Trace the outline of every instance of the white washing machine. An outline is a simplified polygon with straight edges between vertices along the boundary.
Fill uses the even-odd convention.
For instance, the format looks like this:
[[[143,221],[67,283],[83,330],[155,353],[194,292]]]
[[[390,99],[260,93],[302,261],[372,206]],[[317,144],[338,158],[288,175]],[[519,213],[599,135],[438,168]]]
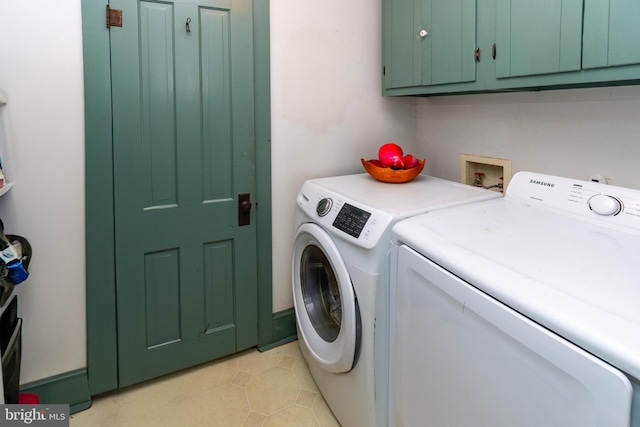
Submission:
[[[299,343],[316,384],[339,422],[345,427],[386,425],[388,410],[388,295],[390,235],[391,226],[402,219],[435,210],[467,203],[501,197],[499,193],[423,175],[408,183],[400,184],[384,184],[365,174],[352,175],[310,180],[304,183],[297,197],[298,208],[292,265],[294,302]]]

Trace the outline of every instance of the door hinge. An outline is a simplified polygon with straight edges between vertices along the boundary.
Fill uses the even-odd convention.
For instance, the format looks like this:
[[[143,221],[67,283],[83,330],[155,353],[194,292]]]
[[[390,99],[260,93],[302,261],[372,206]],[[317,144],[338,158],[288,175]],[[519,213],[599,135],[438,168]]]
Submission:
[[[492,57],[494,61],[496,58],[496,45],[495,42],[492,46]]]
[[[386,68],[387,67],[383,66],[383,76],[386,76]]]
[[[122,27],[122,10],[115,9],[111,9],[108,4],[106,7],[106,28],[115,27]]]
[[[481,51],[479,47],[474,51],[474,58],[476,62],[480,62],[481,55]]]

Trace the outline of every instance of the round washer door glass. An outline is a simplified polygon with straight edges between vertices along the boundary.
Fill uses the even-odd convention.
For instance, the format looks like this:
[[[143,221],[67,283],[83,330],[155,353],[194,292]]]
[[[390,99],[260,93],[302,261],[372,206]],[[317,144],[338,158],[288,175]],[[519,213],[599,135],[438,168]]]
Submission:
[[[357,361],[360,345],[360,315],[356,297],[346,265],[335,243],[328,233],[316,224],[308,223],[301,225],[296,233],[292,263],[294,304],[300,345],[307,349],[310,356],[328,372],[337,373],[350,371]]]
[[[302,251],[300,274],[301,290],[305,308],[315,330],[321,338],[328,342],[334,342],[338,336],[341,328],[342,320],[341,294],[336,276],[331,265],[324,252],[318,246],[310,245]]]

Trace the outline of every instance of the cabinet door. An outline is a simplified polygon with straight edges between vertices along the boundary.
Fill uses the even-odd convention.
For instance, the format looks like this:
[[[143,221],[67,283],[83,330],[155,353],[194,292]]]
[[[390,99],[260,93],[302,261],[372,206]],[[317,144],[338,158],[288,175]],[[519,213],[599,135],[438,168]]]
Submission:
[[[581,70],[582,30],[582,0],[497,0],[496,9],[496,76],[500,78],[557,73]]]
[[[584,21],[583,69],[636,64],[640,63],[640,51],[638,47],[640,40],[640,2],[636,0],[585,0]]]
[[[393,88],[410,87],[419,85],[419,78],[414,78],[414,64],[419,67],[419,61],[414,61],[414,46],[417,35],[414,31],[414,0],[385,0],[384,7],[384,33],[383,37],[384,55],[384,88]]]
[[[385,89],[469,82],[475,81],[476,75],[475,63],[473,54],[476,44],[476,0],[386,0],[385,5]]]

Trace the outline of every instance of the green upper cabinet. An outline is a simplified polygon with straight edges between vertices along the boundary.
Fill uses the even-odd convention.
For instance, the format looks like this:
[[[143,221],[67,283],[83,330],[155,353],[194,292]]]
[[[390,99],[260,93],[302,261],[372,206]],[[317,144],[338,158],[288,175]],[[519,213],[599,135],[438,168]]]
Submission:
[[[639,0],[584,0],[584,49],[582,63],[583,68],[587,69],[635,64],[640,64],[640,4]]]
[[[640,84],[640,0],[383,0],[383,95],[423,95],[510,90],[541,90],[545,89],[628,84]],[[477,49],[481,54],[473,60],[473,52]]]
[[[474,52],[476,44],[476,0],[385,0],[384,36],[384,75],[383,84],[385,89],[438,85],[476,81],[476,64],[474,60]]]
[[[576,71],[581,69],[582,22],[582,0],[496,0],[496,78],[502,78]]]

